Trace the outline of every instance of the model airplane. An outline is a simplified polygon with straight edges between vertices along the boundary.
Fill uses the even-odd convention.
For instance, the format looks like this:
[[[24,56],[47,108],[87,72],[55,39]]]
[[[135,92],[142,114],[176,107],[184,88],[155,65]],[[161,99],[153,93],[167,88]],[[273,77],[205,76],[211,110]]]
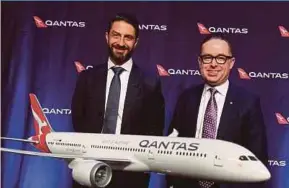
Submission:
[[[37,98],[34,94],[30,94],[31,107],[34,118],[34,123],[36,135],[26,139],[9,138],[1,137],[4,139],[27,142],[31,144],[42,152],[37,152],[3,148],[0,151],[29,155],[64,159],[68,162],[71,169],[73,179],[84,186],[93,187],[106,187],[112,178],[113,170],[133,171],[144,172],[153,172],[179,176],[190,177],[196,179],[201,179],[225,182],[257,182],[269,180],[271,176],[267,168],[255,157],[253,153],[241,146],[228,142],[219,140],[187,138],[176,137],[174,131],[169,137],[147,136],[98,134],[84,133],[62,132],[54,132],[45,115]]]

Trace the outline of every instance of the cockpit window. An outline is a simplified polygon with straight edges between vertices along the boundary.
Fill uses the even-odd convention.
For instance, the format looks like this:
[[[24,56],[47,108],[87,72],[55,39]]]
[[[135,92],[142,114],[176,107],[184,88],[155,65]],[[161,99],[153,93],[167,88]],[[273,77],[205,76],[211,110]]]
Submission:
[[[257,161],[257,158],[253,156],[248,156],[249,159],[253,161]]]
[[[240,155],[239,160],[243,161],[247,161],[249,159],[245,156],[241,156]]]

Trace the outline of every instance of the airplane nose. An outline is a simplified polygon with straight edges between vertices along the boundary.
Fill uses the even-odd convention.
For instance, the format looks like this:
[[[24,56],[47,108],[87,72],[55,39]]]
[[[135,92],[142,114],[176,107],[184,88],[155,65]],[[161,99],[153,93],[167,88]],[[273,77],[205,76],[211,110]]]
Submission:
[[[261,163],[260,165],[259,163],[259,168],[256,169],[258,169],[258,173],[255,174],[258,174],[258,179],[261,181],[266,181],[270,179],[271,178],[271,174],[267,168],[266,166]]]
[[[268,169],[264,166],[263,165],[263,169],[261,173],[263,177],[264,181],[266,181],[270,179],[271,178],[271,174]]]

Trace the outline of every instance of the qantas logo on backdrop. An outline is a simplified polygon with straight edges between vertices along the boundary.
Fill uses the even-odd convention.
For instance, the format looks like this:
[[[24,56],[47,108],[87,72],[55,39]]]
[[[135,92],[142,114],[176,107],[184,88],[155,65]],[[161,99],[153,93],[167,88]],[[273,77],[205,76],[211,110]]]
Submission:
[[[286,161],[284,160],[276,160],[270,159],[272,160],[268,160],[268,162],[269,166],[284,167],[286,166]]]
[[[167,25],[163,25],[151,24],[140,24],[139,27],[140,30],[153,31],[167,31],[168,27],[167,29]]]
[[[161,76],[166,76],[177,75],[194,76],[200,76],[200,74],[199,70],[185,69],[175,69],[171,68],[166,70],[164,67],[158,64],[155,66],[157,66],[158,74]]]
[[[85,67],[85,66],[80,63],[82,62],[76,61],[74,62],[77,72],[79,73],[90,68],[94,68],[93,67],[92,65],[89,65]]]
[[[249,80],[253,78],[268,79],[288,79],[289,77],[289,73],[284,72],[282,73],[266,72],[251,72],[247,73],[243,68],[237,68],[239,75],[240,79],[244,79]]]
[[[283,26],[279,26],[279,30],[281,35],[281,37],[289,37],[289,33],[285,27]]]
[[[71,109],[66,109],[50,108],[42,108],[43,112],[46,114],[62,115],[70,115],[71,113]]]
[[[287,117],[287,119],[280,113],[275,113],[275,114],[278,124],[283,125],[288,125],[289,123],[289,117]]]
[[[54,27],[63,27],[84,28],[86,25],[86,23],[84,22],[72,20],[47,20],[43,21],[40,17],[36,16],[33,16],[33,18],[37,28],[41,28]]]
[[[201,23],[197,23],[197,24],[200,34],[205,34],[218,33],[222,33],[239,34],[247,34],[248,32],[248,28],[243,28],[227,27],[217,27],[213,26],[207,27],[203,24]]]

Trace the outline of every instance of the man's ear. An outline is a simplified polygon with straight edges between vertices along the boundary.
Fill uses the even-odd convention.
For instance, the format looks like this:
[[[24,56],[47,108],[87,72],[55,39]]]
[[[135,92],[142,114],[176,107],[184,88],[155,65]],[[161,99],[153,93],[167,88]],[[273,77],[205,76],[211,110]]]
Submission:
[[[232,69],[234,65],[235,61],[235,57],[234,56],[231,60],[230,67],[230,69]]]
[[[134,43],[134,48],[137,46],[139,39],[140,38],[137,38],[135,44]]]
[[[198,57],[198,64],[200,68],[202,64],[202,63],[201,59],[202,58]]]
[[[108,44],[108,32],[105,32],[105,37]]]

